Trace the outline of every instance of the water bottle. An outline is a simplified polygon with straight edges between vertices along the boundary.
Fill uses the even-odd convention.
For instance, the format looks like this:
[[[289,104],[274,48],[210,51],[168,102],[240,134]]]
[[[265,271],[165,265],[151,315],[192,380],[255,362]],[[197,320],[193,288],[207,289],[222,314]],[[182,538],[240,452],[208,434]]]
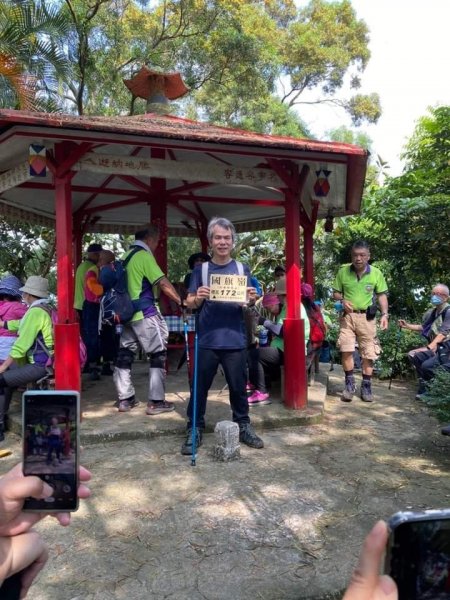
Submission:
[[[268,344],[268,331],[266,328],[262,328],[259,332],[258,336],[259,338],[259,346],[262,347],[267,346]]]
[[[121,323],[116,323],[115,326],[115,331],[116,335],[120,336],[122,334],[123,330],[123,324]]]
[[[335,302],[334,307],[335,309],[338,313],[343,311],[344,310],[344,306],[342,302],[342,301],[339,300]]]

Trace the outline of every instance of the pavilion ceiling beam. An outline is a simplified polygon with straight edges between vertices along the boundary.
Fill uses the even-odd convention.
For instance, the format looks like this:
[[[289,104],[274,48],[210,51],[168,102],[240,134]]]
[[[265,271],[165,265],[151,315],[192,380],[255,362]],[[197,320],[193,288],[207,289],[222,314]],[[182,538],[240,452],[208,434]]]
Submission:
[[[9,189],[14,188],[27,181],[34,177],[30,174],[30,165],[28,160],[26,161],[7,171],[6,171],[0,175],[0,193],[1,193]]]
[[[136,195],[135,190],[130,190],[115,188],[101,188],[93,186],[72,185],[72,191],[82,193],[92,193],[97,195],[108,195],[125,196]],[[24,183],[17,187],[40,190],[49,190],[53,191],[54,188],[52,184],[38,182]],[[142,197],[148,198],[143,192]]]
[[[227,198],[222,197],[210,196],[197,196],[194,198],[188,196],[184,197],[180,196],[176,198],[179,201],[189,201],[191,202],[195,200],[195,204],[204,202],[205,203],[221,203],[245,205],[261,206],[265,206],[284,207],[284,200],[258,199]]]

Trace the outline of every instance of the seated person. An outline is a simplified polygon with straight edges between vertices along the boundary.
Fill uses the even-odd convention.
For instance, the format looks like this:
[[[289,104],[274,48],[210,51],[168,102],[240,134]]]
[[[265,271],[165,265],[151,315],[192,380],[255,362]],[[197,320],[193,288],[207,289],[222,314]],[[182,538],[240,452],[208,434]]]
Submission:
[[[48,305],[48,280],[39,276],[30,276],[20,290],[23,294],[23,299],[29,308],[21,320],[0,320],[0,327],[9,331],[15,331],[19,334],[12,346],[9,354],[0,367],[0,396],[4,394],[6,389],[22,386],[40,379],[48,374],[48,368],[53,356],[53,326]],[[4,420],[0,424],[0,440],[4,439]],[[21,367],[18,362],[26,362]]]
[[[249,355],[250,364],[249,375],[250,382],[255,388],[255,390],[248,400],[250,406],[262,404],[270,404],[269,394],[266,386],[265,375],[278,370],[284,363],[283,321],[286,315],[286,285],[285,278],[280,278],[277,282],[275,288],[275,293],[266,294],[263,298],[263,306],[271,312],[276,318],[275,323],[261,316],[257,322],[268,329],[272,335],[272,340],[269,346],[251,349]],[[301,319],[304,320],[305,336],[305,354],[306,352],[306,345],[309,338],[309,321],[304,306],[301,304]]]
[[[448,303],[449,297],[449,291],[448,287],[442,284],[438,284],[433,288],[430,300],[434,308],[426,313],[422,324],[411,324],[402,319],[398,321],[399,327],[419,332],[424,336],[429,343],[425,346],[421,347],[411,351],[408,354],[409,359],[415,368],[419,379],[419,386],[417,394],[419,397],[426,391],[425,382],[433,379],[433,370],[443,361],[441,356],[450,354],[450,307]]]
[[[23,303],[20,288],[22,284],[18,278],[12,275],[8,275],[0,280],[0,321],[19,320],[23,317],[28,307]],[[0,328],[0,366],[6,360],[14,343],[17,338],[17,332],[11,331],[4,328]],[[4,425],[13,390],[6,388],[4,393],[0,393],[0,423]]]

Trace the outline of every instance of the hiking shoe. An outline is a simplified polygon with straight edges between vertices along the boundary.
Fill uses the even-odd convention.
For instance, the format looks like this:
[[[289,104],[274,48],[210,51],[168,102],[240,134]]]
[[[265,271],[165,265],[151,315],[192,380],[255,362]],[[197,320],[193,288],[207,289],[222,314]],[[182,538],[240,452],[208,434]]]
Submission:
[[[443,427],[442,427],[441,431],[442,435],[446,435],[450,436],[450,425],[448,425]]]
[[[364,380],[361,386],[360,395],[361,399],[365,402],[373,402],[374,399],[373,396],[370,382],[366,382]]]
[[[147,405],[146,414],[152,416],[161,414],[167,412],[172,412],[175,408],[174,403],[163,401],[158,402],[149,402]]]
[[[255,385],[249,382],[247,382],[246,386],[246,390],[247,394],[251,394],[256,390]]]
[[[247,424],[239,424],[239,440],[243,443],[250,447],[260,449],[264,447],[264,443],[262,439],[258,437],[250,424],[246,423]]]
[[[253,394],[248,398],[248,402],[249,406],[262,405],[266,405],[271,404],[271,401],[268,393],[264,393],[257,390],[253,392]]]
[[[192,428],[188,428],[186,436],[186,439],[181,448],[181,455],[192,455]],[[198,427],[194,430],[196,431],[195,444],[196,449],[202,445],[202,432]]]
[[[92,381],[96,381],[100,380],[100,373],[98,369],[94,368],[95,369],[91,369],[90,374],[90,380]]]
[[[345,384],[345,388],[341,396],[341,401],[347,402],[351,402],[353,398],[354,393],[356,392],[356,388],[354,379],[346,379]]]
[[[110,376],[112,376],[114,372],[109,363],[105,363],[103,365],[102,364],[101,375]]]
[[[133,395],[131,398],[119,401],[118,411],[121,412],[127,412],[136,407],[140,404],[140,402],[136,400]]]

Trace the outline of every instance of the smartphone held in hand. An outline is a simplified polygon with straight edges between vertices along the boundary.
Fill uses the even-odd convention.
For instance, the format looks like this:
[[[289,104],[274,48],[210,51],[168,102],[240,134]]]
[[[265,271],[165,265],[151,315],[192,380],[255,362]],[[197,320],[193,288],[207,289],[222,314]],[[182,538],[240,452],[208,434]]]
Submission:
[[[385,572],[391,576],[397,584],[399,592],[399,600],[450,600],[450,509],[442,509],[417,512],[401,512],[394,514],[388,522],[390,534],[386,556]]]
[[[24,510],[46,512],[75,511],[78,507],[78,500],[79,424],[80,407],[79,393],[75,391],[27,391],[23,395],[23,475],[34,475],[39,477],[54,489],[52,496],[39,501],[31,497],[25,501]]]

